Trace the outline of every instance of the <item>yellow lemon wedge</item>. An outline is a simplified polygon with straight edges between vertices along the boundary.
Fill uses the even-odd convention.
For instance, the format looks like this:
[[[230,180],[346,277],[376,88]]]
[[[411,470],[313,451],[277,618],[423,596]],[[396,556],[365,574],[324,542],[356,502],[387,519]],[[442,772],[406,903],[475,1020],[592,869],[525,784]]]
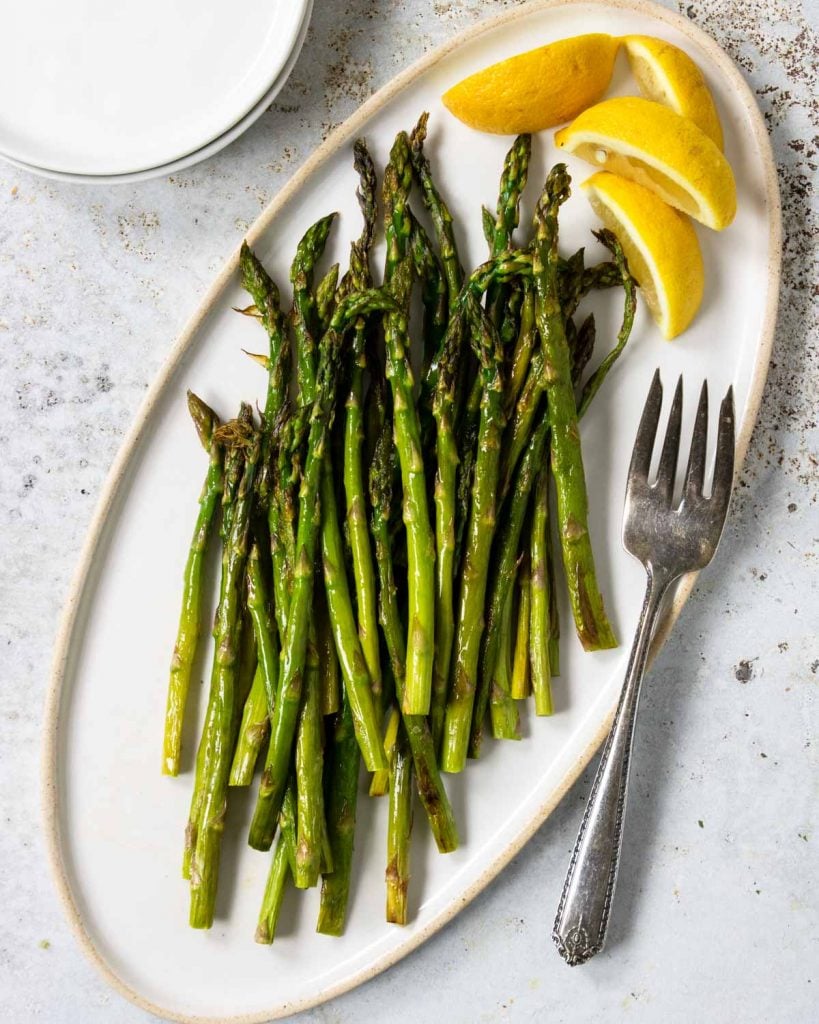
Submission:
[[[619,41],[610,35],[595,33],[568,38],[523,53],[490,66],[464,79],[443,95],[442,101],[454,116],[472,128],[494,134],[513,134],[538,131],[570,120],[602,97],[610,82]]]
[[[581,184],[596,214],[620,241],[632,274],[638,283],[649,310],[666,338],[671,339],[683,332],[692,321],[701,303],[704,285],[703,261],[696,233],[688,217],[664,203],[655,193],[632,181],[608,172],[598,172]]]
[[[698,66],[683,50],[663,40],[651,36],[633,35],[622,38],[632,72],[644,97],[666,105],[677,113],[690,119],[722,149],[723,145],[723,132],[712,95]]]
[[[720,231],[730,224],[736,212],[736,186],[731,168],[718,146],[693,122],[661,104],[637,97],[619,97],[604,101],[585,110],[567,127],[556,133],[555,141],[560,148],[597,166],[644,185],[666,202],[711,228]]]

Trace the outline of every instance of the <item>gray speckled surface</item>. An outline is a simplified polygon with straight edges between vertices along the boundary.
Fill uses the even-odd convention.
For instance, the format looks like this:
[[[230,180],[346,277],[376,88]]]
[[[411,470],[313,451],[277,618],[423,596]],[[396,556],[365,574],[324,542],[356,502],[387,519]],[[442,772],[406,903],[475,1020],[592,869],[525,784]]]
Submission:
[[[805,1022],[819,1019],[819,836],[816,807],[819,794],[817,536],[817,311],[816,306],[817,0],[696,0],[679,6],[717,38],[739,64],[755,91],[771,129],[784,203],[785,263],[777,341],[763,407],[716,567],[705,575],[656,667],[646,694],[624,859],[608,951],[587,969],[570,971],[556,958],[547,935],[590,778],[588,771],[540,832],[489,890],[417,953],[364,987],[299,1019],[349,1024],[362,1020],[613,1022]],[[39,795],[40,722],[54,629],[99,489],[143,394],[179,329],[248,224],[330,128],[421,52],[503,4],[464,0],[319,0],[304,53],[276,105],[241,140],[207,163],[168,179],[127,187],[88,188],[47,182],[0,164],[0,359],[3,402],[0,412],[0,553],[6,581],[0,614],[5,669],[0,704],[0,1020],[134,1024],[150,1018],[112,992],[76,948],[55,898],[41,849]]]

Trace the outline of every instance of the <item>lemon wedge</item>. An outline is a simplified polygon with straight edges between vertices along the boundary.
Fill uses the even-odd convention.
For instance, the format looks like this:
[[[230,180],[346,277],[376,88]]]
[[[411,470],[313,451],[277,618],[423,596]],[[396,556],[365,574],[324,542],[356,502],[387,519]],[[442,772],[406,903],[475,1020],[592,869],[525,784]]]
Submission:
[[[666,338],[671,339],[683,332],[693,319],[701,303],[704,285],[703,261],[696,233],[689,219],[662,201],[655,193],[632,181],[608,172],[598,172],[581,184],[596,214],[620,241],[632,274],[638,283],[649,310]]]
[[[712,95],[698,66],[683,50],[663,40],[650,36],[634,35],[623,37],[622,42],[626,50],[632,72],[644,97],[666,105],[677,113],[690,119],[710,137],[719,148],[723,149],[723,132]]]
[[[723,230],[733,220],[736,210],[736,186],[730,166],[717,145],[689,119],[658,103],[637,97],[620,97],[604,101],[584,111],[567,127],[556,133],[555,140],[559,147],[597,166],[642,184],[666,202],[715,230]]]
[[[538,131],[570,120],[602,97],[610,82],[619,41],[610,35],[597,33],[567,38],[504,60],[466,78],[451,88],[441,99],[454,116],[472,128],[496,134],[512,134]]]

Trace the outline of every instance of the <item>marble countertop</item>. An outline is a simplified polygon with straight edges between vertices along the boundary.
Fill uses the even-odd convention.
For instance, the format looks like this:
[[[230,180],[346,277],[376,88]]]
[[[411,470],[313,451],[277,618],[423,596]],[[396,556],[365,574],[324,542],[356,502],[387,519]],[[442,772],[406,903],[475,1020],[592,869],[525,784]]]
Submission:
[[[817,152],[817,0],[696,0],[676,6],[711,33],[737,61],[758,98],[773,138],[784,208],[784,269],[777,338],[764,401],[717,563],[702,579],[658,663],[645,696],[631,797],[629,829],[608,950],[587,969],[570,971],[557,959],[547,935],[590,778],[587,771],[530,844],[483,894],[422,949],[362,988],[299,1017],[299,1021],[350,1024],[366,1019],[463,1024],[503,1021],[598,1022],[803,1022],[819,1019],[819,796],[817,532],[819,382],[815,187]],[[132,186],[86,188],[39,179],[0,163],[0,377],[3,399],[0,409],[0,557],[7,583],[0,611],[5,670],[0,703],[0,1021],[64,1024],[144,1024],[151,1018],[113,992],[85,959],[70,935],[49,877],[40,836],[39,771],[42,708],[56,623],[100,487],[135,411],[178,331],[249,224],[327,132],[420,53],[506,3],[453,0],[320,0],[295,72],[273,106],[249,132],[217,157],[169,178]]]

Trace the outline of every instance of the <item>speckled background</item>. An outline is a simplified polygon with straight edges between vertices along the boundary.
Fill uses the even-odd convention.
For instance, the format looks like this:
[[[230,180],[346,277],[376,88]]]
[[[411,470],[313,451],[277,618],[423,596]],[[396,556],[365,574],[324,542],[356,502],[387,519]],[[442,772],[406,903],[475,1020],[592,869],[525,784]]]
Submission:
[[[570,972],[556,957],[547,936],[590,777],[588,771],[529,846],[485,893],[420,951],[358,991],[300,1017],[304,1022],[433,1021],[665,1022],[794,1022],[819,1021],[819,798],[817,536],[817,285],[816,212],[818,3],[814,0],[697,0],[677,7],[715,36],[740,65],[758,98],[773,137],[784,207],[785,251],[778,334],[764,402],[717,565],[703,579],[658,663],[645,698],[628,833],[608,951],[589,968]],[[150,1018],[111,992],[77,949],[55,898],[41,849],[38,781],[41,715],[55,625],[99,490],[137,406],[178,331],[249,224],[327,132],[417,55],[505,4],[467,0],[318,0],[308,39],[291,79],[270,111],[239,141],[205,164],[170,178],[129,187],[88,188],[47,182],[0,164],[1,561],[5,578],[0,618],[4,664],[0,711],[0,1020],[134,1024]]]

